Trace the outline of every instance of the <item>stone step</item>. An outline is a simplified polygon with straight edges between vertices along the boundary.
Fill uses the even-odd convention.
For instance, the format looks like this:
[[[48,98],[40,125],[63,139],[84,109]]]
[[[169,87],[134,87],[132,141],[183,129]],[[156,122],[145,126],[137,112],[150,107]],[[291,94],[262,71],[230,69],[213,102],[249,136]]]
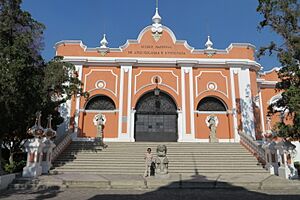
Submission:
[[[260,173],[264,174],[268,172],[265,171],[260,169],[238,169],[234,170],[218,169],[213,169],[207,168],[209,169],[202,169],[180,170],[182,169],[176,170],[170,170],[169,172],[170,174],[174,173],[189,174],[198,174],[217,173],[243,173]],[[100,170],[90,169],[60,169],[58,170],[52,170],[54,171],[58,171],[58,173],[63,172],[83,173],[90,174],[88,173],[103,174],[143,174],[145,170],[141,170],[137,171],[136,169],[130,170],[131,169],[126,169],[122,171],[119,169],[111,169],[113,170],[107,169]]]
[[[169,160],[170,163],[175,164],[185,164],[185,165],[197,163],[198,164],[204,163],[215,164],[215,165],[220,164],[229,164],[236,165],[241,163],[242,164],[249,164],[258,163],[254,160],[241,160],[243,161],[238,160],[234,160],[230,161],[226,160],[221,161],[219,160],[217,161],[213,160],[208,162],[205,160],[197,160],[193,161],[189,160],[184,161],[174,160]],[[103,164],[118,164],[122,163],[123,164],[130,163],[134,163],[138,164],[140,163],[144,164],[145,162],[145,161],[140,159],[138,160],[122,160],[122,162],[119,161],[121,160],[104,160],[101,159],[97,160],[83,160],[65,161],[55,161],[54,164],[59,163],[67,163],[86,164],[98,164],[96,163]]]
[[[51,171],[57,171],[58,173],[65,172],[103,174],[143,174],[145,168],[144,159],[144,155],[148,147],[152,148],[153,154],[155,158],[156,148],[159,143],[144,142],[145,143],[107,143],[109,148],[103,149],[91,142],[73,142],[58,158],[54,163],[55,168]],[[258,161],[239,144],[235,143],[164,143],[160,143],[167,145],[168,150],[167,155],[170,163],[169,168],[170,173],[182,173],[186,174],[205,173],[251,173],[255,174],[260,173],[267,173],[261,167],[256,165]]]

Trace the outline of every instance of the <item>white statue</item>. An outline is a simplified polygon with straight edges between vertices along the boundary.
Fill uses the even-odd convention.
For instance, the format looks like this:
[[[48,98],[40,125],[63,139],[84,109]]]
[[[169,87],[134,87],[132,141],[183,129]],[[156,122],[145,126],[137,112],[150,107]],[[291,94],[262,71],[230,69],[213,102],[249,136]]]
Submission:
[[[216,137],[216,130],[218,122],[218,118],[214,115],[211,115],[207,117],[207,123],[210,130],[209,141],[214,143],[219,141],[218,140]]]
[[[96,115],[95,114],[93,121],[94,124],[97,128],[96,140],[99,141],[100,145],[104,147],[105,149],[107,146],[108,145],[104,144],[103,139],[103,129],[106,122],[106,118],[104,114],[100,113]]]

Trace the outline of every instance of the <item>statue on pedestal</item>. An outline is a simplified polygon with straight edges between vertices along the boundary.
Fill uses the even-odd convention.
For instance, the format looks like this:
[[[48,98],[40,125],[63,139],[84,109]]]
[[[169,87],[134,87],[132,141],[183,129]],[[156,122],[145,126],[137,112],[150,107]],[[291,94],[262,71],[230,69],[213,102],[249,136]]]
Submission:
[[[106,122],[106,118],[104,114],[100,113],[96,115],[95,114],[93,121],[94,124],[97,128],[97,132],[96,136],[95,141],[99,143],[99,145],[104,147],[105,149],[107,146],[108,145],[104,144],[103,139],[103,132],[104,126]]]
[[[155,160],[156,165],[155,174],[155,175],[159,177],[163,177],[168,176],[168,167],[169,161],[166,155],[167,151],[167,149],[166,145],[158,145],[157,148],[157,156]]]
[[[216,129],[218,122],[218,120],[216,116],[215,115],[212,115],[208,116],[207,120],[208,126],[210,130],[209,140],[211,143],[215,143],[219,141],[218,140],[216,137]]]

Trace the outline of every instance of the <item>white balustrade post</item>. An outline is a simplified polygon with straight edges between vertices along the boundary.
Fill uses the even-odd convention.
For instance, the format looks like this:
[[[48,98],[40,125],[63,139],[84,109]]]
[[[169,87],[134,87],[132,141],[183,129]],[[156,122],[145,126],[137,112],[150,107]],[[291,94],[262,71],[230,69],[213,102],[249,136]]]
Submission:
[[[24,177],[28,177],[32,178],[37,177],[42,174],[41,160],[42,156],[42,152],[43,148],[45,145],[42,141],[42,139],[35,137],[36,138],[29,139],[25,144],[26,152],[28,152],[27,157],[27,163],[23,170],[22,176]]]
[[[52,155],[53,149],[56,145],[51,140],[47,138],[43,138],[43,142],[45,146],[43,148],[43,153],[41,165],[42,167],[42,174],[48,174],[50,169],[52,165]]]

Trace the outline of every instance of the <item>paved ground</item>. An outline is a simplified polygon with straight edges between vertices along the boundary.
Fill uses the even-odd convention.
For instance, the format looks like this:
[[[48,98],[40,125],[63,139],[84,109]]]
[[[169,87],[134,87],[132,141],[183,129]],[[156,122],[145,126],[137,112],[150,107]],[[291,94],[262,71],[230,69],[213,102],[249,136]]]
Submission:
[[[74,200],[78,199],[83,200],[85,199],[92,200],[100,199],[119,200],[131,199],[148,200],[165,200],[169,199],[174,200],[215,199],[230,200],[234,199],[253,200],[266,200],[270,199],[275,200],[285,199],[292,200],[300,200],[300,180],[286,180],[276,176],[272,176],[268,174],[211,174],[206,176],[202,175],[185,176],[178,174],[174,174],[169,177],[161,178],[154,177],[146,178],[136,175],[102,175],[80,174],[58,174],[60,175],[41,176],[39,186],[41,186],[39,190],[27,189],[12,189],[0,192],[0,199],[6,200],[11,199],[29,200],[38,199],[70,199]]]
[[[278,191],[250,191],[243,189],[236,190],[230,189],[167,189],[145,190],[108,190],[80,188],[61,189],[57,187],[51,189],[35,191],[30,190],[24,191],[12,191],[4,193],[0,197],[3,200],[22,200],[45,199],[62,199],[66,200],[70,199],[75,200],[79,199],[82,200],[97,200],[95,199],[104,200],[131,200],[129,199],[138,200],[193,200],[197,199],[206,200],[214,199],[231,200],[237,199],[250,200],[300,200],[300,191],[290,191],[286,190]]]

